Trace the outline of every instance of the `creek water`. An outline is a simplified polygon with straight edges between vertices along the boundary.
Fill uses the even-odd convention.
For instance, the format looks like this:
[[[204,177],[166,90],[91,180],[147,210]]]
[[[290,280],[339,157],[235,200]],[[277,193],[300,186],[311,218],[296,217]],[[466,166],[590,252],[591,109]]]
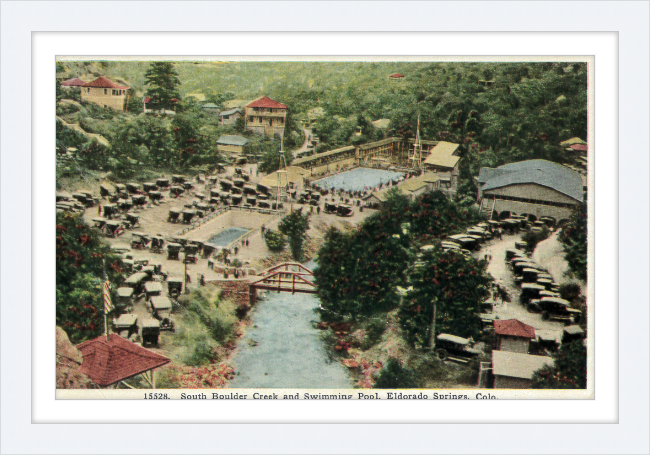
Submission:
[[[248,327],[246,333],[239,341],[233,360],[233,365],[236,375],[230,383],[230,388],[353,388],[354,384],[345,367],[336,361],[330,361],[324,344],[319,334],[320,330],[316,329],[312,323],[320,320],[315,310],[321,304],[314,294],[306,294],[268,291],[256,305],[252,312],[251,319],[252,325]],[[315,263],[311,261],[304,265],[313,270]]]

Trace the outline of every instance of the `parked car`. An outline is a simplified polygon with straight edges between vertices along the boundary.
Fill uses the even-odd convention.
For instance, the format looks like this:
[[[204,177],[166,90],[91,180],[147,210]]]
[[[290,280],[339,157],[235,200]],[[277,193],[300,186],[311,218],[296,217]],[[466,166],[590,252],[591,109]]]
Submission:
[[[436,355],[441,360],[454,360],[462,363],[466,363],[473,358],[478,357],[482,352],[472,347],[473,343],[471,339],[464,338],[449,334],[441,333],[436,338]]]

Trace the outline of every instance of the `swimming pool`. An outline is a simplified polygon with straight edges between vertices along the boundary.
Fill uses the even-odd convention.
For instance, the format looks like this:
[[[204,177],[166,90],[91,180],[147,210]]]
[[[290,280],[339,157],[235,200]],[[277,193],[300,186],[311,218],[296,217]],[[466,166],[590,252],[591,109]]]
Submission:
[[[249,231],[249,229],[247,229],[236,227],[231,227],[226,229],[218,234],[210,238],[207,243],[216,246],[226,246],[235,240]]]
[[[382,184],[385,184],[398,179],[405,174],[401,172],[389,171],[379,169],[363,168],[355,168],[355,169],[327,177],[313,182],[313,185],[321,189],[342,189],[346,191],[359,191],[370,190]]]

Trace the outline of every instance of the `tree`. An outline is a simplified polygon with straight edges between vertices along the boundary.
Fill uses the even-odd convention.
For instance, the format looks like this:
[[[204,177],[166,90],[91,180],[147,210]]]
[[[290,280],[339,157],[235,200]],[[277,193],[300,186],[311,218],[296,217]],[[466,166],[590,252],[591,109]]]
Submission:
[[[264,239],[266,244],[270,251],[277,252],[283,251],[285,247],[286,243],[284,236],[280,233],[272,230],[273,229],[269,229],[265,231]]]
[[[421,382],[416,376],[413,370],[407,367],[403,367],[396,358],[390,358],[385,366],[381,371],[373,387],[376,389],[408,389],[421,387]]]
[[[256,150],[261,153],[262,157],[259,166],[260,172],[267,173],[273,172],[279,169],[281,164],[280,155],[280,145],[275,138],[270,139],[266,137],[259,138],[254,138],[250,147],[252,150]],[[288,166],[291,163],[293,156],[292,152],[285,148],[283,155]]]
[[[587,384],[587,352],[586,347],[582,341],[574,341],[567,343],[563,343],[557,354],[553,354],[554,362],[553,366],[546,366],[536,372],[533,376],[532,388],[537,389],[585,389]]]
[[[588,227],[587,206],[585,202],[575,214],[571,218],[568,224],[564,226],[559,236],[559,240],[563,245],[570,273],[581,280],[586,281],[587,277],[587,233]]]
[[[145,84],[147,88],[145,95],[151,98],[150,105],[152,110],[173,110],[179,98],[178,88],[180,84],[180,80],[172,62],[151,62],[145,74]]]
[[[399,316],[401,325],[410,343],[426,346],[440,333],[447,333],[458,336],[479,338],[481,329],[480,305],[489,295],[489,287],[492,279],[487,272],[487,265],[484,261],[465,256],[457,251],[443,251],[438,245],[433,248],[421,253],[409,271],[410,283],[413,289],[405,295]],[[432,333],[435,312],[436,317],[435,321],[436,333]]]
[[[104,301],[102,288],[104,280],[104,261],[106,265],[106,272],[113,289],[117,289],[123,280],[120,258],[111,254],[109,246],[103,243],[98,230],[87,225],[81,216],[58,212],[56,230],[56,323],[65,330],[71,341],[75,344],[100,335],[103,331],[103,315]]]
[[[279,232],[287,236],[289,240],[289,244],[293,260],[300,261],[303,253],[303,244],[307,237],[306,233],[309,228],[309,214],[304,215],[299,211],[294,211],[282,219],[278,226]]]

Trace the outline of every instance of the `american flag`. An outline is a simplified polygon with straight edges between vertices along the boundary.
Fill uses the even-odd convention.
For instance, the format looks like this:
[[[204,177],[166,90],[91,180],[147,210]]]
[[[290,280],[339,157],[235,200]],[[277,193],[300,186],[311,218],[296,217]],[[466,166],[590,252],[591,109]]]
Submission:
[[[106,280],[103,287],[104,299],[104,304],[105,314],[108,314],[113,308],[113,307],[110,294],[111,288],[110,281]]]

